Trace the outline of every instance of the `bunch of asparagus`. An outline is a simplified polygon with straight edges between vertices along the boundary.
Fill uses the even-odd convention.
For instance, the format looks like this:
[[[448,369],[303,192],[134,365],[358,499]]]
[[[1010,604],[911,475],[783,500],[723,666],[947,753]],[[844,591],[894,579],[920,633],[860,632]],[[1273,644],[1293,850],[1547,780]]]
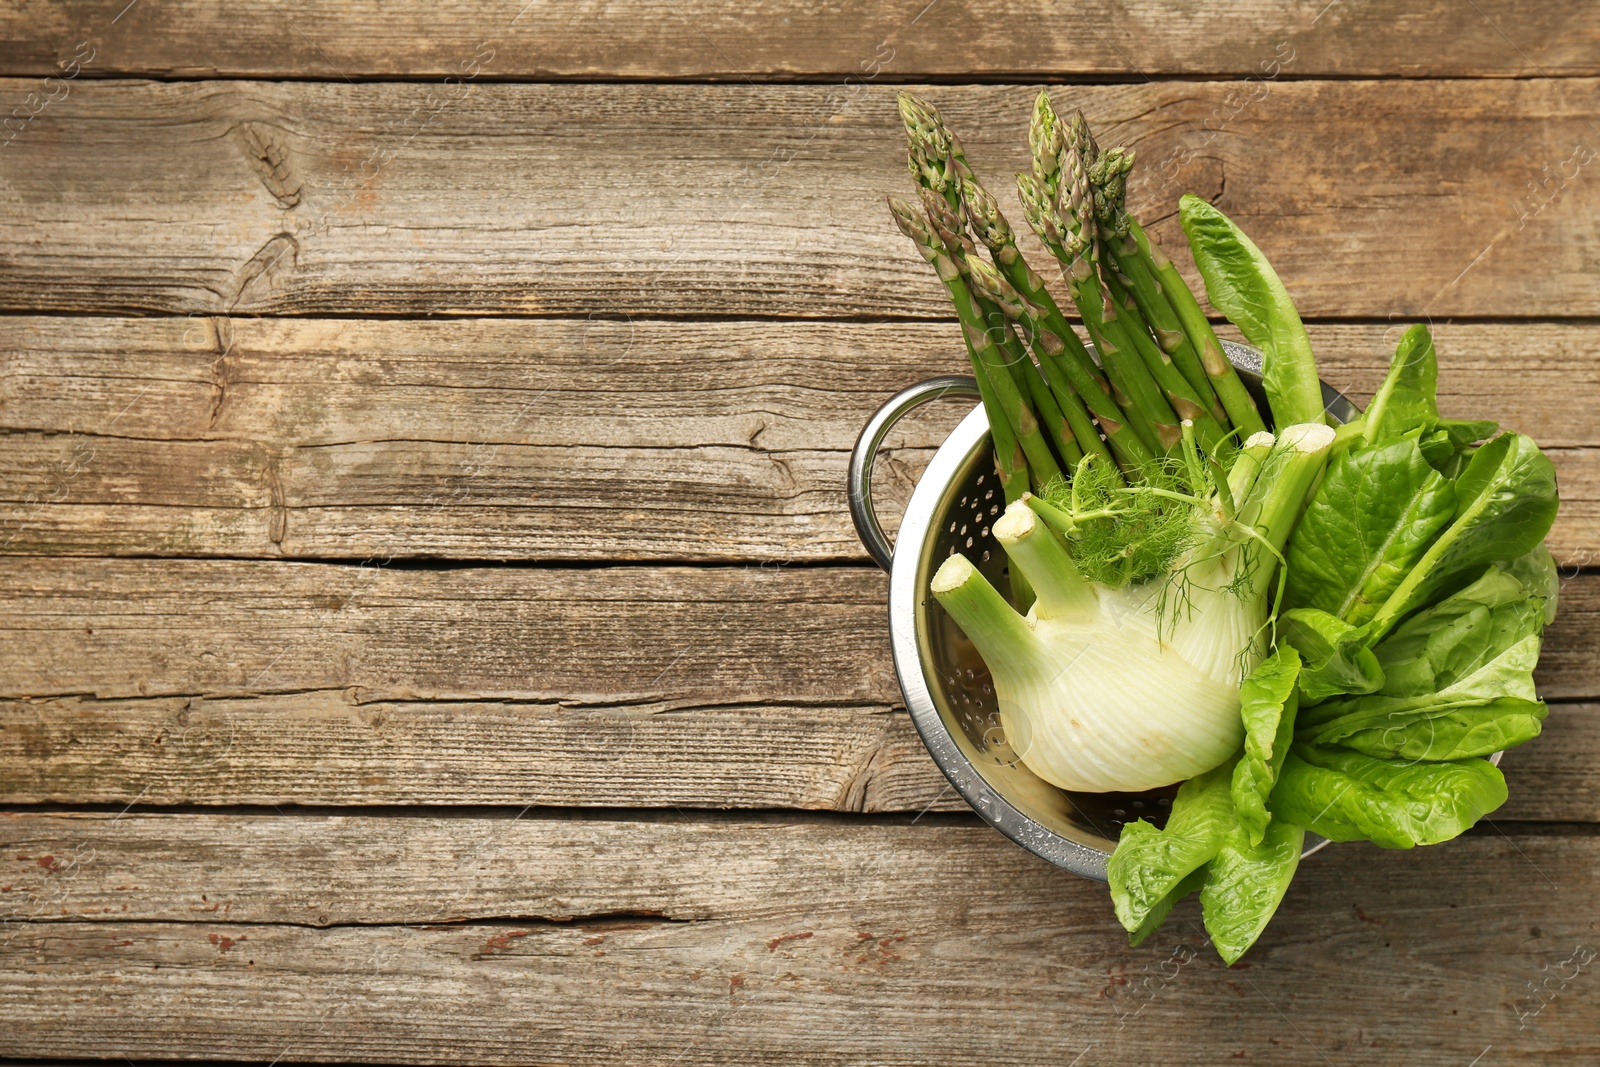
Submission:
[[[1238,445],[1266,426],[1197,301],[1169,259],[1126,209],[1126,184],[1135,153],[1122,147],[1100,150],[1081,111],[1062,123],[1043,90],[1035,103],[1030,130],[1032,173],[1017,175],[1018,194],[1028,223],[1052,255],[1100,360],[1096,363],[1037,273],[1027,264],[996,201],[971,172],[960,142],[932,104],[905,92],[898,102],[909,140],[909,167],[920,193],[921,209],[892,197],[889,204],[898,224],[942,279],[954,303],[992,431],[997,470],[1008,504],[1065,476],[1091,455],[1105,461],[1134,483],[1174,453],[1186,434],[1224,467]],[[979,257],[974,239],[985,246],[993,263]]]

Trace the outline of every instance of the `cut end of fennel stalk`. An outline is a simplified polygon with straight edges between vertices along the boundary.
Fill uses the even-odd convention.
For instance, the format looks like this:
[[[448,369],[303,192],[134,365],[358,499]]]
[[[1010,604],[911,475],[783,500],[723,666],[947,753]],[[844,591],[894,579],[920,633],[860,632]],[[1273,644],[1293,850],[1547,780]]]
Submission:
[[[956,554],[946,559],[934,576],[930,584],[931,590],[936,597],[953,592],[968,582],[976,572],[975,568],[964,555]]]
[[[1285,427],[1276,439],[1287,447],[1299,452],[1312,453],[1321,451],[1331,446],[1335,439],[1336,431],[1325,423],[1301,423]],[[1255,438],[1263,435],[1255,435],[1247,445],[1254,442]],[[1266,435],[1268,439],[1267,444],[1271,444],[1271,435]]]
[[[1244,443],[1245,449],[1270,449],[1276,439],[1273,433],[1269,431],[1258,431],[1250,436]]]
[[[1004,544],[1017,541],[1029,535],[1037,524],[1035,513],[1026,501],[1019,500],[1009,505],[1004,513],[994,524],[992,528],[994,536]]]

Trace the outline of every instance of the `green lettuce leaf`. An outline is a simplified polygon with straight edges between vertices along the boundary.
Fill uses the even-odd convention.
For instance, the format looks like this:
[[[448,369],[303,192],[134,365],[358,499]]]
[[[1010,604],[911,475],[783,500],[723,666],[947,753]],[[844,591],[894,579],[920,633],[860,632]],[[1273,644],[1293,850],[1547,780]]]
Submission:
[[[1559,577],[1555,563],[1546,545],[1542,543],[1528,553],[1514,559],[1496,562],[1496,566],[1517,578],[1527,590],[1528,595],[1541,598],[1545,604],[1544,622],[1547,626],[1554,621],[1558,607]]]
[[[1259,249],[1227,216],[1199,197],[1186,193],[1180,200],[1180,220],[1212,305],[1263,352],[1263,384],[1276,426],[1323,421],[1325,408],[1309,337],[1282,282]]]
[[[1364,438],[1370,444],[1379,445],[1387,443],[1415,430],[1431,431],[1438,419],[1436,398],[1437,376],[1436,354],[1430,332],[1424,324],[1417,324],[1410,327],[1401,338],[1385,379],[1369,403],[1364,414]]]
[[[1503,777],[1495,766],[1482,759],[1436,762],[1381,760],[1346,748],[1326,748],[1296,743],[1286,761],[1271,799],[1275,820],[1301,826],[1335,841],[1369,840],[1383,848],[1406,848],[1449,840],[1504,803],[1507,793]]]
[[[1240,686],[1241,714],[1246,731],[1244,754],[1234,768],[1231,791],[1234,810],[1249,846],[1260,845],[1271,818],[1267,808],[1267,802],[1293,739],[1297,701],[1296,683],[1301,667],[1300,658],[1292,647],[1280,645],[1276,651],[1262,662]]]
[[[1201,888],[1207,877],[1208,869],[1205,864],[1187,875],[1149,910],[1138,928],[1130,932],[1129,942],[1131,947],[1137,947],[1160,927],[1176,904],[1185,897]]]
[[[1297,650],[1302,662],[1298,685],[1303,701],[1307,706],[1337,695],[1370,693],[1380,689],[1385,676],[1376,657],[1368,647],[1366,627],[1353,626],[1322,610],[1311,608],[1299,608],[1283,612],[1278,619],[1278,641]]]
[[[1447,419],[1440,418],[1437,406],[1437,358],[1431,335],[1424,324],[1411,326],[1401,338],[1384,382],[1374,396],[1362,419],[1364,440],[1371,445],[1385,444],[1417,431],[1422,453],[1434,467],[1443,470],[1453,457],[1475,442],[1492,436],[1499,428],[1496,422]]]
[[[1508,736],[1526,740],[1537,735],[1545,711],[1537,699],[1532,673],[1538,661],[1544,617],[1544,599],[1512,571],[1492,564],[1474,584],[1417,614],[1376,647],[1375,655],[1384,672],[1384,683],[1375,694],[1332,699],[1307,710],[1301,721],[1301,738],[1317,744],[1340,743],[1374,756],[1403,756],[1416,759],[1457,758],[1496,752]],[[1508,720],[1495,726],[1483,712],[1428,726],[1421,721],[1488,705],[1499,707]],[[1494,748],[1473,749],[1494,741]]]
[[[1438,761],[1447,761],[1487,755],[1528,741],[1538,736],[1547,711],[1543,702],[1504,697],[1479,706],[1459,708],[1390,725],[1378,725],[1346,732],[1340,738],[1339,744],[1377,758]]]
[[[1343,452],[1332,459],[1288,545],[1284,604],[1290,608],[1316,608],[1356,626],[1374,618],[1457,514],[1456,488],[1435,470],[1423,456],[1414,436],[1377,447]]]
[[[1236,825],[1227,836],[1217,854],[1207,865],[1205,881],[1200,891],[1204,925],[1222,959],[1231,967],[1256,941],[1278,907],[1297,868],[1303,848],[1305,829],[1276,819],[1266,829],[1265,838],[1252,846],[1243,827]]]
[[[1529,438],[1509,432],[1478,448],[1454,484],[1456,508],[1451,524],[1433,541],[1371,620],[1373,639],[1379,639],[1404,617],[1425,605],[1489,563],[1514,559],[1534,551],[1548,532],[1557,511],[1558,499],[1554,467]],[[1292,584],[1294,558],[1290,556]]]
[[[1108,879],[1117,916],[1127,930],[1137,933],[1158,909],[1169,910],[1178,897],[1165,901],[1182,881],[1216,854],[1226,833],[1235,823],[1229,793],[1232,771],[1232,761],[1183,783],[1175,797],[1165,829],[1159,829],[1142,819],[1125,825],[1108,865]]]
[[[1440,418],[1437,423],[1438,428],[1445,432],[1458,452],[1466,449],[1475,443],[1486,440],[1495,435],[1499,428],[1499,423],[1488,420],[1463,420]]]

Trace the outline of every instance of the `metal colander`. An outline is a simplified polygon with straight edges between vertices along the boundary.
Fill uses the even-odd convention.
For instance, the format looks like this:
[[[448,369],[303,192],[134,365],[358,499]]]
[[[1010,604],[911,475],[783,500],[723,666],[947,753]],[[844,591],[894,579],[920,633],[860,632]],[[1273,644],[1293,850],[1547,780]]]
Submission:
[[[900,527],[897,546],[891,546],[871,506],[871,464],[890,428],[912,409],[941,396],[978,397],[972,378],[950,377],[925,381],[896,395],[869,420],[851,457],[849,491],[852,516],[867,551],[890,575],[890,627],[895,666],[908,711],[937,765],[980,816],[1027,850],[1082,875],[1104,880],[1109,856],[1125,823],[1143,818],[1162,825],[1177,786],[1139,793],[1084,793],[1063,791],[1030,773],[1006,742],[987,668],[972,645],[928,591],[932,575],[947,556],[961,551],[1001,590],[1008,589],[1006,555],[992,536],[992,524],[1005,505],[993,467],[987,420],[979,404],[941,445],[917,484]],[[1226,340],[1223,347],[1264,412],[1267,408],[1260,387],[1260,352]],[[1328,413],[1342,423],[1359,412],[1343,395],[1323,383]],[[1307,853],[1327,842],[1308,833]]]

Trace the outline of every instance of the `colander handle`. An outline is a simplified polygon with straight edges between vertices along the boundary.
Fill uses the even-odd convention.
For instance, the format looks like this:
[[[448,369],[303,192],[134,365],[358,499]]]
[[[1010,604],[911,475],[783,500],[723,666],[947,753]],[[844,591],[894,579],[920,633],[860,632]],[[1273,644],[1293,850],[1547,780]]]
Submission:
[[[927,402],[949,396],[980,398],[975,379],[969,376],[944,376],[926,380],[901,391],[885,403],[866,424],[852,452],[848,474],[848,495],[851,514],[858,536],[872,559],[887,572],[892,566],[893,548],[878,519],[872,501],[872,468],[881,444],[893,426],[904,416]]]

